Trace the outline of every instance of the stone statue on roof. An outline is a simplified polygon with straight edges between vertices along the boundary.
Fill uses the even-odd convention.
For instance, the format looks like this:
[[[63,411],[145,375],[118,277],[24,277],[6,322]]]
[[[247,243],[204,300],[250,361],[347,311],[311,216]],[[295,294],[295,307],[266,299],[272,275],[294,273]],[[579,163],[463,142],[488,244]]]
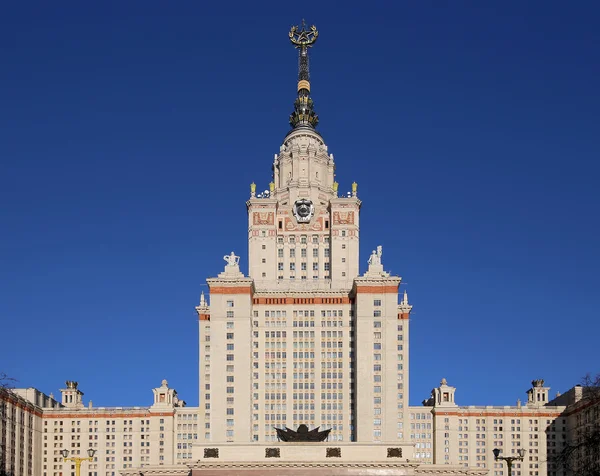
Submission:
[[[230,255],[226,255],[222,258],[226,261],[228,267],[229,266],[235,266],[239,264],[239,261],[240,257],[235,255],[233,251],[232,251]]]

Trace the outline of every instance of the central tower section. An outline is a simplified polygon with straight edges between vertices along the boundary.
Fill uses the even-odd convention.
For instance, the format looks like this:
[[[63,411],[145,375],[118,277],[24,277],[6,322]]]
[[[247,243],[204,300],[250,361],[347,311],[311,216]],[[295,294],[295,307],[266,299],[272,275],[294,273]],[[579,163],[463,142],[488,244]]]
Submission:
[[[343,194],[338,193],[333,156],[316,128],[318,119],[312,99],[308,55],[318,36],[316,27],[292,27],[289,38],[298,51],[299,64],[296,97],[290,120],[291,127],[272,162],[272,175],[259,189],[252,183],[246,204],[248,212],[249,276],[243,276],[234,253],[223,257],[227,264],[223,273],[207,280],[210,291],[210,306],[203,297],[197,309],[200,326],[200,407],[204,409],[204,442],[219,443],[276,442],[282,428],[322,429],[329,432],[329,440],[361,443],[402,441],[407,420],[408,384],[408,318],[411,308],[406,297],[398,304],[399,276],[392,276],[383,269],[381,245],[370,255],[367,272],[359,276],[359,214],[361,205],[355,183]]]
[[[291,130],[286,136],[272,165],[273,175],[268,189],[261,193],[256,193],[256,186],[252,184],[250,198],[247,203],[249,219],[249,276],[253,278],[257,291],[279,291],[350,290],[354,279],[358,274],[359,252],[359,212],[361,203],[357,196],[356,184],[352,184],[352,191],[342,197],[338,197],[338,184],[335,180],[335,162],[322,137],[315,129],[318,119],[310,93],[309,49],[316,43],[318,32],[314,26],[307,29],[303,23],[302,29],[293,26],[288,37],[298,51],[299,58],[297,94],[290,120]]]

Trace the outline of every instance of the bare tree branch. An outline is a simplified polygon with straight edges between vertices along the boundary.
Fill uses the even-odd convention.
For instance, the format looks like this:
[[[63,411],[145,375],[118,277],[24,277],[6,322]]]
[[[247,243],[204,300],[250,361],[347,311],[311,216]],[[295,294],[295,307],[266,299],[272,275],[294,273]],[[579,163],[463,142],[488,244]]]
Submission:
[[[17,380],[13,378],[8,376],[5,372],[0,372],[0,389],[4,389],[8,390],[14,388],[14,383],[18,382],[17,381]]]
[[[600,373],[594,376],[588,374],[582,379],[580,390],[580,398],[574,405],[575,411],[576,425],[565,446],[555,455],[551,459],[558,469],[562,468],[572,474],[579,476],[600,476]]]

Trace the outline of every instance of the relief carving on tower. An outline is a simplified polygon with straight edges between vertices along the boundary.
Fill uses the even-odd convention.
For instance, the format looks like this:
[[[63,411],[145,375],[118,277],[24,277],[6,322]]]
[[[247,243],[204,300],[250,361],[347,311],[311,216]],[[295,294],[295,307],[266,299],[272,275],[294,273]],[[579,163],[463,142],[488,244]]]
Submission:
[[[321,218],[314,220],[311,224],[305,223],[297,223],[295,218],[285,217],[285,231],[321,231],[323,228],[323,224]]]
[[[338,211],[333,211],[333,225],[346,225],[350,224],[350,225],[354,224],[354,211],[344,211],[346,212]]]
[[[274,223],[274,212],[254,212],[253,215],[253,225],[273,225]]]

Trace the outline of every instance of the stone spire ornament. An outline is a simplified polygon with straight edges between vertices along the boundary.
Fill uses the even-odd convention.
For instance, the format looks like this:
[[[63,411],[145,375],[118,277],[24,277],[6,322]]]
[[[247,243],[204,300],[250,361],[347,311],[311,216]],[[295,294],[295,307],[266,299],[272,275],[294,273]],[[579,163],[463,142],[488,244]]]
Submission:
[[[409,304],[407,291],[405,289],[403,296],[402,302],[398,305],[398,308],[400,312],[405,314],[408,316],[410,313],[412,309],[412,305]]]
[[[289,37],[292,44],[298,49],[299,55],[299,62],[297,92],[298,96],[294,103],[294,111],[290,116],[290,124],[292,128],[307,127],[314,129],[318,123],[318,117],[313,108],[313,101],[310,97],[310,82],[309,59],[308,50],[313,46],[317,39],[319,34],[314,25],[307,29],[303,19],[301,29],[297,26],[293,26],[289,33]]]

